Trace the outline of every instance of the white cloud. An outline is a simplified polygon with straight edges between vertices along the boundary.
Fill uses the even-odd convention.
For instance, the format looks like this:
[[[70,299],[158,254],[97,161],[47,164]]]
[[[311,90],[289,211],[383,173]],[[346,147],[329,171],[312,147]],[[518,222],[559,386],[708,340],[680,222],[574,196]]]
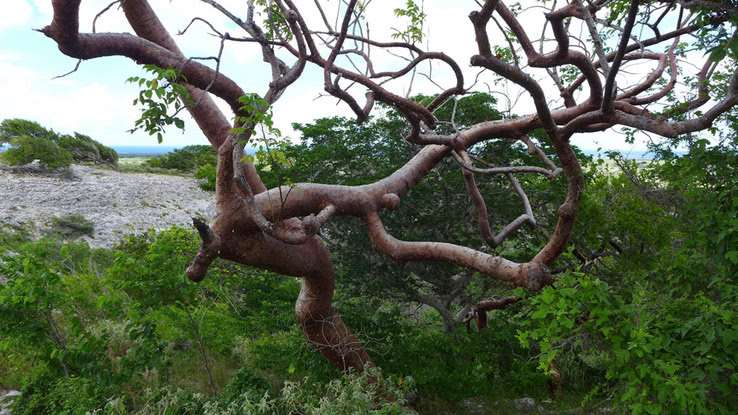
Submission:
[[[89,82],[82,77],[69,76],[65,78],[52,80],[52,75],[45,70],[56,71],[57,68],[38,69],[34,67],[24,67],[22,60],[0,59],[0,87],[6,99],[0,100],[0,120],[10,118],[19,118],[32,120],[61,133],[79,132],[90,136],[108,145],[155,145],[157,140],[141,132],[131,135],[125,131],[132,128],[139,115],[138,110],[130,104],[135,93],[135,88],[118,88],[115,83]],[[194,122],[189,122],[188,135],[184,137],[173,128],[167,136],[168,145],[181,145],[197,142],[204,143],[204,139],[198,132]]]
[[[1,32],[14,27],[21,27],[27,25],[31,18],[33,13],[32,7],[24,0],[16,0],[8,2],[4,2],[2,9],[2,13],[0,13],[0,32]]]
[[[49,18],[49,22],[53,14],[53,9],[52,2],[48,0],[33,0],[34,4],[43,18]]]

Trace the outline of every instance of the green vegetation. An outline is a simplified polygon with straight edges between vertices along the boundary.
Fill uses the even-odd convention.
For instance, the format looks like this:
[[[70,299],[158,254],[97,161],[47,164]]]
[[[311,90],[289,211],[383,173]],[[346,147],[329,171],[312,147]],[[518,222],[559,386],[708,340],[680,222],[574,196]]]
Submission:
[[[341,263],[336,276],[347,296],[384,296],[400,301],[424,304],[433,308],[440,314],[445,330],[452,330],[478,302],[494,295],[515,295],[506,285],[475,277],[472,273],[454,266],[419,263],[398,263],[389,261],[373,250],[362,223],[351,218],[338,217],[327,223],[324,239]],[[374,182],[393,173],[413,156],[416,148],[404,140],[405,121],[397,111],[387,111],[386,115],[358,124],[353,120],[337,117],[317,120],[314,124],[294,126],[302,135],[302,144],[282,146],[282,159],[293,162],[285,163],[276,158],[257,160],[256,167],[268,188],[288,183],[311,182],[350,185],[361,185]],[[383,212],[382,222],[402,239],[444,241],[470,246],[479,243],[479,235],[470,226],[476,219],[476,213],[471,209],[463,178],[456,163],[450,159],[441,163],[404,198],[398,212]],[[449,120],[455,110],[456,127],[463,128],[483,120],[500,119],[501,115],[496,111],[494,98],[486,94],[472,94],[455,102],[450,100],[435,112],[442,133],[454,131]],[[490,213],[490,223],[509,223],[522,213],[522,204],[519,198],[499,197],[510,192],[510,183],[504,175],[481,175],[477,180],[487,205],[496,207]],[[499,141],[476,146],[469,153],[497,165],[506,160],[517,160],[520,165],[544,166],[539,158],[529,154],[523,146],[511,146],[509,142]],[[542,225],[536,229],[522,228],[515,233],[519,237],[500,248],[509,257],[525,259],[549,237],[544,233],[557,219],[553,214],[537,218]],[[537,202],[544,212],[552,213],[560,203],[560,195],[565,193],[566,182],[562,176],[553,182],[540,175],[526,175],[519,178],[526,188],[536,192]],[[428,102],[434,97],[417,96],[416,100]]]
[[[152,79],[137,77],[128,78],[126,82],[138,84],[141,89],[138,97],[133,101],[133,105],[141,107],[141,116],[135,123],[135,127],[129,131],[132,133],[141,129],[152,135],[156,134],[158,142],[162,143],[166,127],[173,124],[176,128],[184,130],[184,121],[177,116],[184,107],[182,100],[189,105],[194,105],[184,84],[188,79],[174,68],[163,69],[151,64],[143,66],[145,70],[153,75]],[[169,113],[169,106],[175,107],[173,113]]]
[[[199,186],[204,190],[215,191],[215,182],[217,159],[216,153],[212,146],[206,145],[190,145],[158,157],[151,158],[140,163],[134,161],[128,162],[124,165],[124,171],[167,174],[194,174],[196,178],[206,180]]]
[[[203,414],[469,413],[469,401],[483,407],[523,396],[551,399],[554,413],[612,412],[634,414],[738,414],[738,108],[737,103],[738,17],[734,1],[672,2],[602,1],[582,9],[543,0],[546,22],[540,35],[521,5],[479,1],[471,15],[478,51],[468,63],[489,73],[466,74],[447,54],[427,53],[425,3],[407,0],[393,12],[400,22],[391,43],[372,42],[364,29],[367,2],[339,2],[335,25],[346,10],[340,32],[317,5],[328,32],[315,41],[294,2],[251,1],[245,23],[232,17],[260,47],[273,75],[264,97],[237,87],[220,72],[223,41],[235,39],[205,22],[223,40],[217,57],[195,58],[214,61],[215,73],[177,52],[152,14],[121,1],[133,26],[146,26],[147,37],[178,53],[161,52],[126,35],[106,35],[90,49],[75,40],[77,2],[54,2],[56,16],[46,32],[67,55],[90,57],[119,39],[128,41],[121,55],[180,69],[144,65],[150,76],[128,78],[141,89],[133,103],[142,110],[135,126],[162,140],[166,127],[185,128],[179,112],[189,105],[204,131],[226,130],[210,100],[190,101],[185,83],[222,98],[235,112],[229,138],[239,141],[221,149],[235,156],[233,189],[220,189],[214,236],[198,221],[202,244],[193,230],[179,227],[127,237],[111,249],[94,250],[84,243],[62,243],[57,236],[30,243],[26,232],[0,229],[0,367],[3,384],[23,390],[13,413]],[[338,116],[295,127],[304,140],[293,146],[274,127],[270,107],[301,74],[307,60],[323,69],[325,92],[349,105],[363,125]],[[585,158],[569,145],[575,134],[599,132],[623,124],[627,141],[644,127],[656,160],[639,165],[610,153],[611,163]],[[45,168],[61,167],[91,148],[82,138],[52,139],[39,125],[27,125],[22,134],[8,135],[14,148],[3,156],[15,163],[37,157]],[[208,181],[202,188],[215,189],[215,155],[209,147],[190,147],[147,162],[140,168],[189,174]],[[341,353],[356,351],[340,330],[331,330],[333,310],[341,314],[378,366],[360,373],[337,374]],[[514,290],[478,274],[449,266],[421,262],[429,257],[478,270],[514,267],[491,256],[482,265],[482,254],[497,254],[513,261],[532,261],[504,278],[517,286],[547,284],[539,293]],[[425,111],[384,87],[413,85],[422,77],[446,90]],[[453,156],[491,166],[535,167],[464,181]],[[501,122],[492,95],[466,93],[484,86],[507,99],[509,110],[531,97],[537,112],[524,117],[511,113]],[[329,250],[312,240],[305,246],[284,247],[278,235],[317,232],[317,222],[335,214],[319,233]],[[301,181],[359,186],[396,173],[391,184],[349,197],[340,187],[300,186]],[[266,186],[280,189],[261,195],[255,208],[253,180],[244,182],[238,161],[252,160]],[[405,62],[376,73],[366,46],[384,48]],[[320,280],[314,284],[223,261],[217,255]],[[520,170],[561,163],[568,178],[521,174]],[[435,60],[455,73],[456,86],[418,67]],[[513,300],[507,307],[474,315],[475,304],[501,295]],[[199,250],[196,266],[210,266],[205,280],[194,285],[183,274]],[[429,164],[408,162],[420,147],[403,142],[404,135],[412,142],[441,142],[424,153]],[[519,217],[504,245],[487,236]],[[419,245],[411,241],[453,242],[470,248],[462,258],[442,244]],[[530,68],[545,68],[554,83],[545,86],[527,73]],[[496,25],[507,44],[492,45],[485,29]],[[311,345],[293,320],[296,313],[317,342]],[[259,145],[255,156],[241,155],[245,139]],[[418,259],[418,263],[398,264],[373,253],[372,247],[397,260]],[[640,59],[655,60],[648,75],[636,68]],[[355,98],[357,86],[369,90],[364,108]],[[316,348],[331,348],[333,366],[316,352]],[[565,106],[546,92],[555,83]],[[304,191],[305,197],[293,206],[284,201]],[[300,268],[310,252],[321,261]],[[393,188],[407,190],[399,207]],[[283,63],[284,47],[297,58]],[[708,59],[701,67],[692,58],[700,55]],[[253,20],[255,6],[263,28]],[[427,129],[445,136],[424,136]]]
[[[107,147],[85,135],[75,133],[74,137],[67,135],[60,136],[58,141],[60,147],[70,152],[76,162],[106,163],[113,166],[117,165],[118,159],[118,155],[116,151],[111,148]]]
[[[200,167],[209,164],[214,166],[217,162],[217,157],[215,151],[212,146],[206,145],[190,145],[158,157],[149,159],[145,164],[151,167],[175,170],[182,172],[194,172]]]
[[[738,292],[735,278],[738,273],[738,184],[734,170],[738,162],[738,153],[733,146],[709,146],[705,140],[694,144],[689,154],[681,158],[668,151],[659,153],[661,159],[640,170],[621,160],[622,174],[615,176],[593,176],[591,197],[587,199],[580,229],[566,259],[572,264],[555,284],[530,300],[530,316],[519,336],[523,344],[540,347],[539,366],[550,374],[563,361],[593,375],[590,396],[610,395],[618,407],[627,408],[629,413],[688,413],[695,414],[734,413],[738,408],[735,394],[737,383],[735,352],[738,341]]]
[[[148,160],[153,160],[154,158],[146,156],[138,156],[136,157],[124,157],[119,160],[119,171],[126,173],[160,174],[167,175],[187,176],[191,175],[191,172],[182,172],[178,170],[162,168],[163,167],[151,167]]]
[[[163,407],[182,408],[168,414],[199,407],[194,413],[231,413],[249,408],[257,413],[289,413],[300,407],[308,413],[333,413],[338,404],[352,409],[353,413],[368,413],[382,400],[372,388],[381,388],[384,398],[397,398],[381,405],[390,413],[404,413],[402,398],[412,382],[390,378],[373,384],[368,376],[380,378],[379,372],[337,379],[334,371],[315,355],[293,323],[293,306],[300,285],[291,279],[226,263],[217,264],[206,284],[192,284],[182,275],[198,237],[179,227],[156,235],[152,232],[123,240],[114,250],[91,249],[84,243],[61,243],[47,238],[30,244],[21,241],[8,247],[11,255],[2,255],[0,274],[9,280],[0,286],[0,353],[4,375],[0,386],[22,388],[23,396],[15,403],[14,414],[86,412],[109,413],[163,413]],[[199,382],[210,370],[214,384]],[[282,366],[290,355],[294,360],[286,367]],[[214,398],[211,386],[220,393]],[[299,355],[309,355],[306,362]],[[324,396],[336,398],[326,402]]]
[[[74,132],[74,136],[63,134],[59,134],[43,127],[36,122],[19,119],[6,119],[0,125],[0,145],[7,143],[12,147],[0,154],[0,158],[4,162],[11,165],[20,165],[27,164],[35,160],[39,160],[41,167],[50,170],[68,167],[72,162],[104,164],[117,170],[118,156],[115,150],[105,146],[85,135]]]
[[[30,243],[30,233],[20,227],[0,227],[0,339],[0,386],[23,390],[13,414],[59,413],[140,414],[200,413],[309,414],[355,413],[467,413],[469,401],[502,413],[516,413],[509,400],[525,396],[552,400],[549,410],[608,407],[627,413],[729,414],[738,411],[735,350],[738,345],[738,192],[738,151],[729,139],[718,145],[693,140],[685,156],[670,151],[675,142],[654,149],[657,159],[637,164],[612,153],[610,161],[583,159],[586,191],[567,253],[556,264],[554,285],[532,295],[441,265],[396,264],[373,253],[358,221],[333,218],[322,236],[332,251],[337,273],[335,306],[373,356],[378,368],[360,375],[340,375],[305,338],[294,320],[294,302],[301,288],[297,280],[217,259],[202,284],[189,283],[183,273],[197,251],[199,239],[193,230],[177,228],[124,238],[113,249],[91,249],[84,243],[59,241],[93,229],[82,217],[68,216],[51,219],[57,232],[49,238]],[[397,113],[389,112],[362,125],[339,117],[299,126],[304,142],[262,154],[256,165],[268,185],[306,180],[356,185],[382,178],[416,151],[402,141],[402,123]],[[455,224],[447,220],[450,210],[464,210],[468,203],[457,166],[442,164],[403,200],[403,208],[385,216],[385,224],[403,237],[473,242],[477,229],[467,226],[474,214]],[[499,249],[510,257],[526,257],[547,239],[544,233],[555,219],[564,180],[520,177],[535,198],[540,228],[522,228]],[[455,315],[477,301],[495,295],[527,295],[524,301],[490,312],[488,329],[470,331]],[[473,95],[436,111],[442,123],[453,105],[459,125],[496,117],[490,96]],[[204,146],[183,149],[156,160],[161,169],[192,172],[214,163],[212,149]],[[519,213],[519,204],[491,199],[507,192],[507,182],[481,177],[477,184],[497,207],[491,219],[502,223]],[[537,163],[523,148],[493,143],[471,149],[473,154],[494,162],[497,157]],[[555,394],[558,380],[564,395]]]
[[[74,239],[86,235],[91,236],[94,231],[94,223],[81,215],[68,214],[57,217],[53,217],[51,220],[51,232],[63,239]]]
[[[22,165],[30,163],[38,159],[42,168],[52,170],[69,166],[73,160],[72,155],[66,150],[61,148],[54,142],[44,138],[27,136],[21,136],[10,141],[11,147],[0,155],[2,161],[10,165]]]

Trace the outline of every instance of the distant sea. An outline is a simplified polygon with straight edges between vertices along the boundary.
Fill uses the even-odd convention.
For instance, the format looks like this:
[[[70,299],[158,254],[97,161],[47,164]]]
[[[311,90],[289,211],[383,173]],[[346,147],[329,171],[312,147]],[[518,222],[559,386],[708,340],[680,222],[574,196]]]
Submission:
[[[148,156],[155,155],[160,155],[165,154],[171,152],[180,147],[170,146],[117,146],[109,146],[112,148],[122,157]]]

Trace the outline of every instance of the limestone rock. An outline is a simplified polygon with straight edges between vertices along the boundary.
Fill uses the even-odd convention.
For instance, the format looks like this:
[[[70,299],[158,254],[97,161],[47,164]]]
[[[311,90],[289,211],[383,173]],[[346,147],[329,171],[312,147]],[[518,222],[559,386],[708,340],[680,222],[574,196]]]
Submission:
[[[10,415],[10,411],[9,407],[12,402],[16,397],[21,395],[20,391],[12,390],[4,391],[0,390],[0,415]]]
[[[49,225],[52,217],[64,215],[81,215],[95,224],[93,237],[84,237],[92,247],[110,246],[116,242],[122,234],[145,231],[150,228],[162,230],[177,224],[191,227],[191,218],[195,216],[210,217],[214,211],[215,194],[201,191],[195,178],[149,174],[122,173],[88,166],[72,165],[68,174],[41,174],[27,168],[18,169],[0,165],[0,225],[34,223],[41,234]]]
[[[523,398],[515,399],[514,404],[517,410],[521,413],[535,413],[536,409],[536,402],[534,398],[525,397]]]

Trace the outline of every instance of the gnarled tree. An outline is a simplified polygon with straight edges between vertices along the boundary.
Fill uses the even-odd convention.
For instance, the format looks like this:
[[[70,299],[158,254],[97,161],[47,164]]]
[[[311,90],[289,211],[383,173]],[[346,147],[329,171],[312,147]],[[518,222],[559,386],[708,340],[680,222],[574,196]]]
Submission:
[[[704,130],[735,105],[738,75],[732,72],[711,97],[710,76],[727,73],[717,62],[738,43],[730,34],[736,11],[724,2],[688,0],[639,1],[607,0],[536,3],[530,10],[512,9],[499,0],[477,1],[466,23],[474,28],[477,53],[469,57],[471,66],[519,88],[532,102],[530,115],[483,122],[447,133],[437,133],[434,111],[448,99],[466,94],[477,82],[466,78],[462,65],[443,53],[422,49],[424,12],[411,0],[399,14],[410,17],[411,24],[392,39],[371,39],[363,16],[371,3],[352,0],[337,2],[336,21],[331,23],[321,2],[297,2],[293,0],[248,0],[245,17],[237,15],[215,0],[199,0],[215,8],[244,31],[241,37],[222,32],[199,17],[191,24],[208,24],[222,43],[245,41],[259,47],[273,77],[263,94],[254,98],[220,70],[220,53],[213,68],[183,54],[146,0],[122,0],[118,2],[135,33],[79,33],[79,0],[53,0],[54,18],[42,32],[55,41],[63,54],[83,60],[116,55],[181,72],[179,93],[202,131],[218,153],[216,211],[209,225],[196,220],[202,247],[186,273],[193,282],[205,278],[209,264],[218,257],[300,278],[303,286],[296,305],[297,319],[307,337],[336,367],[362,369],[371,359],[331,305],[334,288],[334,269],[328,252],[317,233],[333,216],[348,215],[362,219],[374,249],[397,261],[437,261],[452,264],[511,285],[536,290],[553,282],[549,269],[566,245],[577,215],[583,189],[581,168],[569,141],[576,134],[602,131],[620,125],[668,137]],[[270,107],[310,64],[322,69],[325,91],[347,105],[361,122],[369,116],[376,100],[393,107],[407,119],[407,141],[419,147],[414,157],[393,173],[368,185],[354,186],[305,183],[266,190],[244,149]],[[489,248],[459,246],[450,241],[404,241],[390,234],[381,221],[382,209],[399,209],[402,198],[447,157],[457,162],[477,217],[482,240]],[[563,172],[569,185],[548,242],[528,262],[514,262],[494,254],[493,249],[524,224],[537,225],[531,204],[516,175],[538,174],[552,179]],[[495,234],[475,177],[482,174],[507,175],[511,197],[522,199],[521,215]],[[430,102],[416,102],[388,88],[389,81],[418,76],[429,62],[449,69],[455,79]],[[472,147],[487,140],[520,142],[541,159],[540,165],[483,166],[469,154]],[[680,57],[684,53],[705,60],[691,82],[680,82]],[[383,71],[372,63],[372,52],[382,48],[397,56],[402,66]],[[542,128],[556,152],[557,167],[527,134]],[[514,297],[480,302],[476,308],[478,325],[485,325],[485,311],[515,301]],[[234,124],[215,106],[211,94],[225,101],[236,116]],[[640,78],[625,69],[641,62],[651,63],[649,75]],[[688,50],[713,48],[710,58]],[[491,43],[491,39],[501,38],[502,48]],[[543,30],[531,34],[531,25]],[[684,93],[687,99],[672,105]],[[590,40],[576,37],[587,32]],[[255,16],[267,17],[261,24]],[[543,25],[525,23],[530,19]]]

